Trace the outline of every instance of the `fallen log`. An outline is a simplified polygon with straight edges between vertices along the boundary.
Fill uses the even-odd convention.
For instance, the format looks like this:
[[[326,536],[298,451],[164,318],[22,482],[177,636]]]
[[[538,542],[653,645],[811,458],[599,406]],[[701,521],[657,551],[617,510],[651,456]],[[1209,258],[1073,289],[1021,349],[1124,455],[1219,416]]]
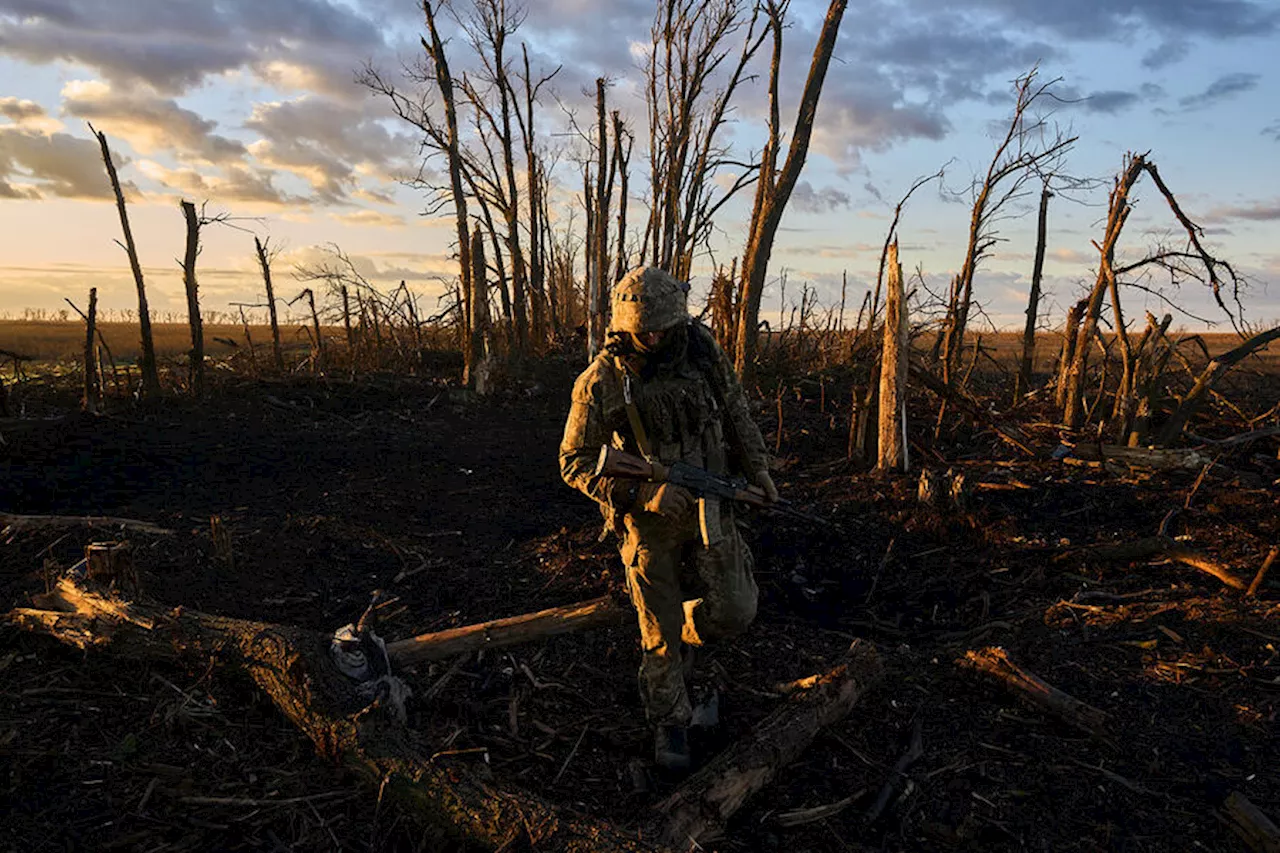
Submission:
[[[1021,700],[1034,707],[1048,711],[1073,726],[1093,736],[1105,739],[1108,720],[1106,713],[1062,691],[1014,663],[1003,648],[989,647],[967,652],[955,662],[963,670],[976,672],[996,680]]]
[[[731,816],[751,797],[771,781],[782,767],[797,758],[823,728],[844,718],[874,681],[882,675],[882,662],[871,644],[859,640],[852,645],[842,664],[819,678],[812,687],[796,692],[787,703],[773,712],[752,730],[750,734],[717,756],[656,808],[664,819],[658,838],[677,850],[692,850],[721,833]]]
[[[159,535],[171,535],[173,531],[148,522],[133,519],[102,516],[27,515],[0,513],[0,527],[7,533],[48,528],[74,528],[79,527],[129,530],[129,531]]]
[[[408,666],[427,661],[440,660],[486,648],[499,648],[580,630],[624,624],[630,617],[630,609],[607,595],[596,599],[522,615],[425,634],[387,644],[387,653],[393,663],[400,666]]]
[[[656,851],[664,848],[643,836],[555,806],[531,794],[495,788],[458,763],[433,759],[433,752],[385,710],[382,695],[371,702],[361,694],[358,684],[341,674],[330,659],[330,635],[293,627],[222,617],[181,608],[171,609],[110,599],[67,579],[57,587],[58,602],[66,611],[19,609],[10,612],[6,621],[27,631],[48,635],[79,648],[97,648],[140,659],[216,661],[245,670],[285,716],[307,735],[322,756],[339,761],[403,808],[410,817],[444,828],[465,842],[492,849],[515,844],[541,850],[594,851]]]
[[[1256,853],[1280,853],[1280,831],[1270,819],[1241,793],[1237,791],[1229,795],[1219,812],[1219,817],[1245,844],[1248,848]]]
[[[1135,560],[1161,556],[1207,573],[1233,589],[1246,591],[1246,583],[1232,573],[1230,569],[1216,562],[1206,555],[1182,544],[1168,536],[1158,535],[1124,542],[1096,545],[1067,552],[1054,557],[1054,562],[1078,556],[1087,556],[1102,560]]]

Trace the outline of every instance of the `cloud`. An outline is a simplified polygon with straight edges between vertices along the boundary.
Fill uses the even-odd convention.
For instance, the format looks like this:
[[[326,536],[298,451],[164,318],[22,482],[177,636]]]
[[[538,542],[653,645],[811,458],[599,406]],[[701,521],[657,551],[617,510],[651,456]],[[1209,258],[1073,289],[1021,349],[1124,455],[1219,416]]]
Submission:
[[[1222,76],[1209,85],[1205,90],[1199,93],[1183,97],[1179,100],[1179,104],[1186,109],[1196,109],[1208,106],[1218,101],[1240,93],[1252,90],[1257,86],[1261,78],[1258,74],[1239,72]]]
[[[1263,135],[1272,137],[1273,141],[1280,142],[1280,120],[1277,120],[1262,130]]]
[[[20,124],[31,119],[45,117],[46,113],[45,109],[35,101],[20,99],[11,96],[0,98],[0,114],[16,123]]]
[[[1256,202],[1248,205],[1219,207],[1211,209],[1205,217],[1206,221],[1218,222],[1239,219],[1264,222],[1280,221],[1280,199],[1270,202]]]
[[[1274,32],[1280,22],[1280,13],[1272,3],[1249,0],[1128,0],[1120,4],[1111,0],[1076,0],[1070,3],[1044,3],[1037,0],[969,0],[968,5],[1000,16],[1005,24],[1048,30],[1060,36],[1076,39],[1115,39],[1126,37],[1136,29],[1145,29],[1179,38],[1194,34],[1220,38],[1246,37]],[[954,8],[947,0],[916,0],[923,5]]]
[[[1082,104],[1087,111],[1095,113],[1108,114],[1115,114],[1133,105],[1139,101],[1140,97],[1137,93],[1117,90],[1107,90],[1090,93],[1085,99]]]
[[[833,187],[824,187],[819,190],[815,190],[808,180],[799,180],[794,188],[789,203],[797,212],[815,214],[828,213],[840,208],[848,208],[851,201],[850,194]]]
[[[62,133],[45,134],[13,126],[0,126],[0,198],[17,199],[37,199],[52,196],[62,198],[88,200],[105,200],[114,198],[100,158],[100,151],[96,142]]]
[[[384,41],[377,24],[346,5],[325,0],[225,0],[215,3],[176,3],[171,0],[0,0],[0,53],[38,65],[62,60],[94,68],[109,81],[127,83],[145,82],[161,93],[178,94],[204,82],[207,78],[247,66],[269,67],[276,60],[316,66],[318,75],[332,81],[339,65],[346,70],[340,75],[353,91],[351,70],[361,58],[383,49]]]
[[[296,206],[310,204],[308,199],[288,194],[275,186],[273,175],[268,171],[239,164],[227,164],[222,167],[219,174],[205,174],[191,167],[171,169],[153,161],[145,160],[138,164],[139,172],[165,186],[186,195],[223,204],[237,203],[260,204],[271,206]]]
[[[265,165],[297,174],[309,182],[324,203],[346,203],[349,194],[361,184],[360,177],[389,183],[395,180],[397,173],[407,171],[415,150],[415,143],[409,136],[388,131],[372,102],[353,106],[320,96],[310,95],[288,101],[256,104],[244,127],[258,132],[262,138],[248,145],[249,152]]]
[[[62,113],[93,122],[98,130],[126,141],[139,153],[149,155],[163,151],[172,151],[182,160],[192,162],[223,163],[242,159],[247,151],[242,143],[214,133],[217,123],[180,106],[174,100],[160,97],[149,91],[142,90],[120,91],[101,81],[71,81],[62,88]]]
[[[368,227],[391,228],[404,227],[406,223],[402,217],[387,213],[368,209],[362,209],[352,212],[332,215],[334,219],[349,225]]]
[[[1142,60],[1142,65],[1151,70],[1159,70],[1183,60],[1190,54],[1190,43],[1185,38],[1173,38],[1164,41],[1145,55]]]

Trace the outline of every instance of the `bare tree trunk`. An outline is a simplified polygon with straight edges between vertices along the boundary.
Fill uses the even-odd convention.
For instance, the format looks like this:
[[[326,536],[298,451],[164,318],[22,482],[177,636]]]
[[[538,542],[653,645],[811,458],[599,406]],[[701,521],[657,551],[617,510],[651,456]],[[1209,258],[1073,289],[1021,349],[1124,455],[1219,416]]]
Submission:
[[[1127,443],[1131,447],[1140,447],[1145,445],[1148,439],[1151,419],[1159,405],[1157,397],[1165,368],[1174,348],[1164,337],[1172,321],[1172,315],[1167,312],[1159,323],[1148,313],[1148,329],[1151,333],[1150,347],[1144,357],[1144,376],[1138,390],[1139,399]]]
[[[882,472],[905,466],[905,414],[904,410],[908,356],[906,351],[908,327],[902,272],[898,259],[898,244],[896,239],[889,249],[888,260],[887,294],[880,378],[878,446],[878,467]]]
[[[464,354],[464,374],[472,367],[468,360],[473,353],[468,343],[471,337],[469,326],[472,293],[468,214],[462,181],[463,164],[459,144],[459,134],[453,82],[444,48],[436,23],[436,9],[430,0],[422,0],[422,6],[429,33],[430,39],[422,38],[420,42],[435,68],[435,78],[444,110],[447,133],[445,148],[448,164],[453,205],[455,209],[456,233],[458,243],[459,277],[462,302],[460,337]]]
[[[1030,390],[1033,370],[1035,343],[1035,335],[1047,238],[1047,217],[1048,203],[1053,194],[1046,186],[1042,191],[1039,210],[1037,232],[1037,242],[1024,329],[1022,341],[1022,351],[1019,371],[1015,385],[1014,401]]]
[[[603,343],[609,315],[609,295],[607,279],[608,259],[608,227],[609,189],[606,174],[608,147],[608,139],[606,123],[606,82],[603,77],[596,80],[597,92],[597,165],[593,230],[593,284],[596,310],[594,347],[598,349]]]
[[[304,292],[307,298],[311,316],[313,321],[315,356],[313,363],[313,372],[324,369],[325,361],[325,353],[321,331],[321,327],[315,302],[314,291],[308,287]]]
[[[280,372],[284,372],[284,366],[276,303],[271,276],[270,262],[267,249],[268,240],[264,242],[255,236],[254,240],[257,254],[264,280],[271,329],[274,361],[276,370]]]
[[[1064,393],[1063,424],[1072,429],[1080,427],[1084,418],[1083,397],[1090,345],[1096,333],[1102,301],[1109,282],[1107,258],[1114,256],[1114,249],[1131,209],[1127,201],[1129,192],[1141,173],[1145,163],[1143,155],[1130,155],[1122,176],[1116,179],[1111,195],[1109,214],[1103,243],[1099,246],[1100,252],[1099,270],[1085,309],[1073,360],[1067,373]]]
[[[139,365],[142,377],[144,395],[153,396],[159,395],[160,387],[149,310],[143,274],[140,264],[127,213],[126,204],[105,135],[89,126],[99,142],[104,162],[114,193],[125,242],[124,246],[129,260],[138,295],[141,353]]]
[[[101,390],[95,344],[97,301],[97,288],[90,289],[86,319],[86,337],[84,349],[84,388],[82,406],[85,411],[91,414],[98,414],[101,410]]]
[[[628,198],[629,164],[631,152],[631,140],[625,129],[620,113],[616,109],[613,113],[614,157],[619,166],[619,195],[616,244],[615,248],[616,258],[614,280],[620,280],[628,270],[628,255],[626,247],[626,231]],[[622,143],[625,135],[627,139],[627,144]]]
[[[759,311],[774,240],[784,212],[806,158],[819,100],[847,0],[831,0],[812,58],[795,123],[787,159],[775,179],[774,166],[780,139],[777,121],[777,90],[781,64],[782,19],[780,10],[772,6],[771,16],[775,49],[770,75],[771,126],[767,154],[762,164],[750,234],[743,257],[742,279],[743,287],[737,333],[735,367],[746,385],[753,379],[759,328]]]
[[[467,360],[468,367],[464,375],[464,384],[482,396],[489,392],[489,317],[487,291],[487,275],[484,253],[483,233],[478,225],[471,234],[470,258],[473,266],[471,277],[473,290],[471,303],[473,312],[469,326],[471,333],[468,343],[469,356]]]
[[[1057,376],[1055,384],[1055,407],[1062,408],[1065,402],[1069,370],[1074,360],[1075,351],[1078,344],[1079,325],[1084,312],[1088,304],[1088,297],[1073,305],[1067,315],[1063,341],[1057,369]]]
[[[196,263],[199,252],[199,234],[201,223],[193,202],[182,200],[181,205],[186,223],[186,243],[182,268],[184,284],[186,292],[192,345],[190,356],[189,384],[193,396],[202,397],[204,388],[204,346],[202,322],[199,304],[196,271]]]

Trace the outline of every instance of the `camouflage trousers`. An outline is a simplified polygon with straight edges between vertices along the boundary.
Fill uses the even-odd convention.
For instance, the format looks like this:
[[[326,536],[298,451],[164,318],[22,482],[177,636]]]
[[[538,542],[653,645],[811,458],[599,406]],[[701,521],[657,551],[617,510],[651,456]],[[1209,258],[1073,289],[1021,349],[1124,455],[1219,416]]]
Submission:
[[[643,652],[639,675],[639,686],[649,722],[655,725],[688,725],[692,715],[682,658],[684,645],[697,646],[732,638],[744,632],[756,615],[758,589],[753,576],[754,559],[734,524],[731,510],[723,510],[723,539],[710,548],[703,545],[696,514],[677,523],[647,511],[625,516],[626,533],[621,548],[631,599],[637,611]]]

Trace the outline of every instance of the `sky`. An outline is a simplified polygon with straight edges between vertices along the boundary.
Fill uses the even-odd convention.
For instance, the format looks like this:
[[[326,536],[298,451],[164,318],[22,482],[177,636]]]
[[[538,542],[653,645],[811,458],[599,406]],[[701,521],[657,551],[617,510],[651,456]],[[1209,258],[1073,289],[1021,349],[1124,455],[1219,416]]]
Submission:
[[[421,57],[422,8],[404,0],[0,0],[0,313],[56,312],[98,286],[101,307],[118,313],[137,306],[113,199],[88,122],[108,136],[124,183],[154,313],[178,319],[185,306],[178,264],[185,234],[178,200],[190,199],[234,221],[204,229],[199,281],[206,310],[262,301],[251,235],[267,237],[283,251],[276,262],[277,291],[288,299],[305,286],[289,273],[335,243],[381,288],[407,281],[430,314],[452,273],[451,222],[405,182],[421,167],[419,136],[355,79],[367,62],[393,77]],[[1043,323],[1055,326],[1093,278],[1110,185],[1128,151],[1146,152],[1214,252],[1245,277],[1244,320],[1257,325],[1280,322],[1280,3],[1275,0],[866,0],[850,0],[819,107],[810,155],[773,253],[763,315],[777,318],[784,271],[789,304],[810,284],[822,306],[837,306],[847,276],[849,322],[871,283],[894,206],[916,179],[944,169],[905,206],[899,228],[903,266],[929,289],[941,292],[964,258],[973,178],[985,172],[1013,106],[1011,82],[1034,66],[1056,94],[1044,116],[1050,127],[1077,138],[1061,170],[1094,185],[1054,196],[1049,212]],[[528,0],[515,40],[527,42],[535,70],[559,70],[542,99],[543,140],[570,166],[575,151],[566,116],[591,117],[596,77],[611,80],[610,97],[644,140],[641,65],[655,12],[653,0]],[[1011,205],[975,283],[986,326],[1021,327],[1034,250],[1036,189]],[[1153,276],[1125,298],[1129,317],[1176,302],[1175,328],[1231,328],[1202,285]],[[783,123],[790,125],[826,2],[792,0],[784,44]],[[1183,245],[1177,224],[1152,186],[1142,184],[1121,245],[1121,261],[1135,259],[1162,241]],[[704,285],[713,261],[725,263],[742,249],[751,200],[749,191],[721,211],[711,253],[694,265],[695,293]],[[761,79],[744,87],[726,137],[744,157],[760,147],[767,108]],[[576,175],[568,166],[555,178],[561,221],[577,204]],[[445,24],[456,75],[475,65],[455,25]],[[644,187],[645,153],[633,155],[632,187]],[[630,222],[644,226],[645,198],[632,196]]]

